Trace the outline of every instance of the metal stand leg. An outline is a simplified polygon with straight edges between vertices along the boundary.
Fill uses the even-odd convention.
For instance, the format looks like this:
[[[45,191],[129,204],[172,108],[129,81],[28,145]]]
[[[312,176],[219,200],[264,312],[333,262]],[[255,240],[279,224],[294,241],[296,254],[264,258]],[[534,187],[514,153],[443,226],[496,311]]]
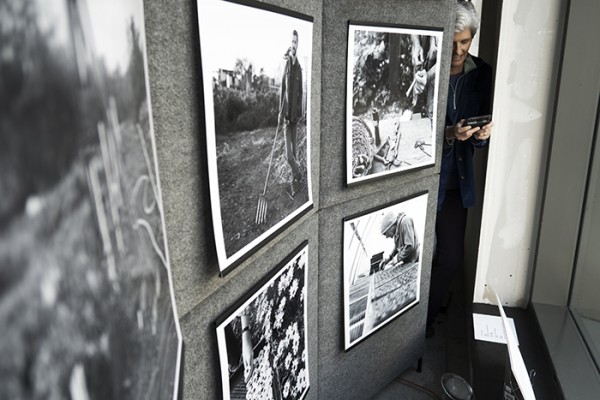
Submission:
[[[416,371],[419,373],[423,372],[422,371],[423,362],[423,358],[422,357],[418,359],[418,361]]]

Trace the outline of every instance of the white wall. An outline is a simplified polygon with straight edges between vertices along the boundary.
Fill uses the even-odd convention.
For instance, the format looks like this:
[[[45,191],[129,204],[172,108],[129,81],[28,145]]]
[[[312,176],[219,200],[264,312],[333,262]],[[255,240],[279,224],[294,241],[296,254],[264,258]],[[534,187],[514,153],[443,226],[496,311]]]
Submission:
[[[475,35],[472,42],[469,52],[473,55],[477,56],[479,55],[479,51],[480,35]],[[483,15],[482,14],[482,0],[471,0],[479,16]]]
[[[486,284],[492,286],[506,305],[525,307],[529,301],[534,248],[535,249],[543,180],[556,86],[556,80],[565,4],[560,0],[504,0],[498,54],[493,118],[495,125],[489,152],[479,251],[473,302],[486,303],[483,295]]]

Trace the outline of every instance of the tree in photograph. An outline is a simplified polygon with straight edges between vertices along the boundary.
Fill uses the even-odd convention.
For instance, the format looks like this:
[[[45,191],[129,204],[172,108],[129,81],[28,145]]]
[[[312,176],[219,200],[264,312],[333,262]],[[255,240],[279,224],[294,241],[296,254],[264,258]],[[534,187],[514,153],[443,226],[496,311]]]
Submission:
[[[354,40],[355,42],[355,59],[353,75],[353,106],[355,115],[361,115],[369,110],[376,103],[385,102],[390,90],[389,79],[389,33],[379,32],[356,31]]]
[[[133,103],[135,107],[133,116],[137,122],[140,118],[140,110],[143,105],[146,98],[146,92],[144,68],[144,60],[140,40],[140,32],[135,25],[133,18],[131,18],[129,25],[128,37],[130,48],[130,57],[126,75],[126,79],[130,84],[132,89]]]
[[[62,177],[70,167],[82,138],[82,121],[78,118],[79,110],[86,106],[95,111],[93,98],[87,104],[83,104],[72,53],[65,47],[53,43],[54,26],[43,31],[38,22],[38,13],[33,2],[13,2],[0,2],[0,143],[0,215],[0,226],[24,207],[28,196],[49,189]]]

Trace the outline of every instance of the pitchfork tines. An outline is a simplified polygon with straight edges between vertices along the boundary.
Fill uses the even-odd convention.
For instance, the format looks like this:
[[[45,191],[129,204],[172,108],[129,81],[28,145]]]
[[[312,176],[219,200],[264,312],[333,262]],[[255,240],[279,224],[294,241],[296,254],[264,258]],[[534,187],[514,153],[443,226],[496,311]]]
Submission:
[[[265,195],[264,191],[259,197],[258,202],[255,220],[256,224],[261,224],[266,222],[266,217],[268,205]]]
[[[256,214],[255,219],[255,224],[262,224],[266,222],[266,218],[268,205],[265,195],[266,195],[267,186],[275,148],[276,141],[280,125],[279,120],[278,123],[270,157],[267,173],[263,190],[259,196]]]

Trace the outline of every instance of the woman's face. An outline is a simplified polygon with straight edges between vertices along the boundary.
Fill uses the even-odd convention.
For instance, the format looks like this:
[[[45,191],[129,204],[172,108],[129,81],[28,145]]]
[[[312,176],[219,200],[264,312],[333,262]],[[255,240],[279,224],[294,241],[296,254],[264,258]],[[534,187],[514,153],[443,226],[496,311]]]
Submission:
[[[454,33],[453,45],[453,49],[451,65],[451,69],[453,73],[457,73],[462,71],[468,52],[472,42],[472,35],[470,30],[468,29],[462,31]]]

